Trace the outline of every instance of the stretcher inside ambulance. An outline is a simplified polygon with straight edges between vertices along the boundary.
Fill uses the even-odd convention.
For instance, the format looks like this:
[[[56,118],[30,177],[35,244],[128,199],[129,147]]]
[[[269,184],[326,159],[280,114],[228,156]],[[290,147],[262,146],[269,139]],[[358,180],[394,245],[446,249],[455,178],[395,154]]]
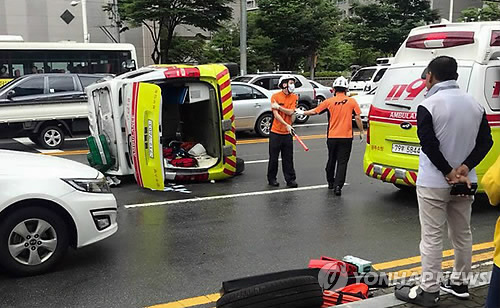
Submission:
[[[495,142],[493,147],[481,164],[476,169],[479,179],[493,163],[500,153],[500,82],[500,22],[477,23],[443,24],[420,27],[412,30],[409,36],[397,53],[393,64],[387,71],[380,83],[369,113],[369,126],[367,134],[367,146],[364,158],[364,170],[368,176],[393,184],[400,188],[416,185],[420,149],[419,140],[417,136],[417,126],[416,112],[418,104],[424,100],[427,89],[421,76],[428,63],[437,56],[445,55],[454,57],[458,61],[459,87],[471,94],[485,109]]]
[[[224,65],[213,65],[187,66],[183,65],[171,66],[157,66],[141,69],[89,87],[87,91],[89,96],[89,119],[91,136],[88,140],[90,152],[88,156],[90,164],[107,174],[119,176],[133,174],[140,186],[156,190],[164,190],[165,181],[201,181],[225,179],[242,171],[242,160],[237,161],[229,73]]]

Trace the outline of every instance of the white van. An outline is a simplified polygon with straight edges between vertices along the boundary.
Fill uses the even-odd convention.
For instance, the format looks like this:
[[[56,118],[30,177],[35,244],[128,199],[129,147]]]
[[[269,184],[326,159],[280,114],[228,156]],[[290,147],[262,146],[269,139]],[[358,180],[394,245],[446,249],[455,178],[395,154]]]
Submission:
[[[455,23],[424,26],[413,29],[395,56],[394,62],[387,70],[377,89],[369,115],[369,127],[367,135],[367,146],[364,158],[364,170],[367,175],[386,182],[392,183],[399,187],[416,185],[420,147],[416,125],[416,112],[418,104],[423,101],[426,92],[425,81],[421,76],[428,63],[435,57],[444,55],[453,57],[458,61],[459,87],[468,92],[485,108],[495,143],[489,154],[476,169],[480,179],[500,154],[500,92],[500,22],[480,22],[478,23]]]
[[[376,66],[366,67],[359,70],[353,75],[349,83],[349,90],[351,93],[351,95],[363,94],[370,91],[375,88],[376,88],[379,82],[387,70],[388,65],[378,65]]]

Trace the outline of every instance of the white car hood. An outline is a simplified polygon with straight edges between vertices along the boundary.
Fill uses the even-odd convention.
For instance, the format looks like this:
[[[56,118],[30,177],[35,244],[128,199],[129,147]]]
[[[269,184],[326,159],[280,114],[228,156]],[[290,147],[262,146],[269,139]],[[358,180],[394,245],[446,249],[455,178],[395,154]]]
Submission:
[[[81,163],[66,159],[44,155],[14,151],[0,150],[0,175],[25,175],[31,177],[54,178],[79,178],[94,179],[99,176],[99,171]]]
[[[359,105],[366,104],[372,104],[374,99],[375,95],[361,94],[353,97]]]

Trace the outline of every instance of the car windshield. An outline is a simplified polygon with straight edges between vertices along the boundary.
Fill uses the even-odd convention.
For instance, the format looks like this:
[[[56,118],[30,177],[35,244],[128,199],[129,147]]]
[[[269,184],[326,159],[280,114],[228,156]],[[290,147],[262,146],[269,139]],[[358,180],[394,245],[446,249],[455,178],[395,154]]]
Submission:
[[[367,81],[371,80],[376,70],[377,69],[361,69],[352,77],[351,81],[355,82],[362,81]]]
[[[233,79],[233,81],[238,82],[242,82],[246,83],[251,82],[249,81],[253,78],[252,77],[242,76],[238,77],[237,77]]]

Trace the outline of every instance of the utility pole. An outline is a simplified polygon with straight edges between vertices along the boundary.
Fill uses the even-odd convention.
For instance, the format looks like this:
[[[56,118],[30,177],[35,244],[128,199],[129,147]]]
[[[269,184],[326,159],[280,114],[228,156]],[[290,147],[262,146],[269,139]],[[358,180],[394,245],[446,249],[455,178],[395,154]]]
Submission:
[[[90,39],[89,38],[88,28],[87,19],[87,6],[86,4],[87,0],[81,0],[82,10],[83,29],[84,33],[84,43],[89,43]]]
[[[120,31],[121,23],[118,6],[118,0],[113,0],[114,18],[114,24],[116,32],[116,37],[117,43],[120,43]]]
[[[240,31],[240,65],[241,75],[246,75],[247,71],[247,4],[246,0],[241,0],[241,8]]]
[[[450,22],[453,22],[453,16],[454,4],[454,0],[450,0],[450,4],[449,19]]]

